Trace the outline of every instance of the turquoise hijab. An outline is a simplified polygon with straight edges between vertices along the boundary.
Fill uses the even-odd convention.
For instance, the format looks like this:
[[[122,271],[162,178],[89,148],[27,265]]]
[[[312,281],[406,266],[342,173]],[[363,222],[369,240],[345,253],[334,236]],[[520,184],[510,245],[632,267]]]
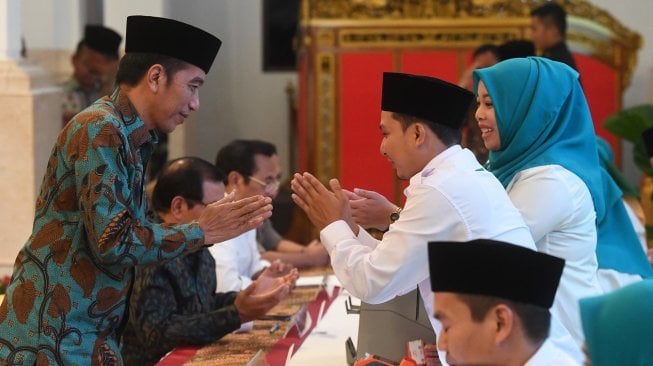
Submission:
[[[564,64],[539,57],[529,57],[506,60],[488,68],[475,70],[473,75],[476,90],[479,80],[483,81],[492,99],[502,148],[489,154],[488,168],[506,188],[516,173],[529,168],[546,165],[559,165],[577,175],[585,184],[591,193],[597,217],[597,256],[600,268],[611,269],[624,273],[637,274],[647,277],[653,276],[653,271],[644,253],[621,200],[622,193],[606,171],[600,166],[592,120],[584,94],[578,81],[578,73]]]
[[[580,308],[582,325],[590,358],[593,366],[614,365],[642,366],[651,365],[653,358],[652,336],[653,332],[653,312],[650,307],[653,302],[653,280],[644,280],[617,290],[609,294],[602,296],[580,299]]]

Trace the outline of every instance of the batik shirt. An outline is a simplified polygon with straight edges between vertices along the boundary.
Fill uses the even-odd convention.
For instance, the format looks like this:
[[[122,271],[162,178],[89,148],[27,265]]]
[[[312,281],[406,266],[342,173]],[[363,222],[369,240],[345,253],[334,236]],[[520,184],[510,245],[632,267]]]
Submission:
[[[180,346],[208,344],[241,327],[240,318],[234,302],[238,292],[215,293],[216,284],[215,261],[207,248],[199,251],[156,266],[137,266],[136,275],[130,304],[129,321],[123,337],[122,354],[126,365],[152,365],[173,348]]]
[[[62,126],[69,122],[69,120],[101,97],[101,89],[99,84],[89,92],[85,91],[79,84],[75,77],[71,76],[62,86],[63,90],[62,111]]]
[[[104,97],[76,116],[60,133],[51,154],[36,205],[33,232],[16,258],[12,279],[4,301],[0,306],[0,363],[18,364],[103,365],[121,364],[118,342],[132,285],[134,265],[141,263],[155,262],[174,257],[201,246],[204,240],[202,231],[197,223],[175,226],[158,225],[145,220],[146,199],[144,191],[144,169],[157,138],[148,130],[125,95],[117,89],[111,97]]]

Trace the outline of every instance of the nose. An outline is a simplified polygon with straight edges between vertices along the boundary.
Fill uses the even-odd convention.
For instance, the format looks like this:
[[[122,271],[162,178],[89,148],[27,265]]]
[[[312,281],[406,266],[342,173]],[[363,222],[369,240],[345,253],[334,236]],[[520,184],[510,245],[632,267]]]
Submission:
[[[439,351],[443,352],[447,352],[446,332],[442,331],[441,331],[437,338],[437,347]]]
[[[384,138],[380,144],[379,149],[380,154],[384,156],[386,156],[384,145],[384,143],[385,139]]]
[[[475,113],[475,117],[477,121],[477,122],[482,120],[483,118],[484,120],[485,115],[483,111],[481,106],[478,106]]]
[[[193,111],[197,111],[199,109],[200,105],[199,94],[195,93],[192,98],[189,104],[189,109]]]

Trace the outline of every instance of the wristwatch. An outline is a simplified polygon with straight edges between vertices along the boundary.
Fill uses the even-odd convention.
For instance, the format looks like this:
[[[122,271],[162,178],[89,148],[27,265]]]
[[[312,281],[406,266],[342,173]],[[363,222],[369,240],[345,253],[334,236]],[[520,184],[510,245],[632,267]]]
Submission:
[[[390,219],[392,223],[396,222],[399,218],[400,217],[400,213],[402,210],[402,208],[401,207],[397,207],[390,215]]]

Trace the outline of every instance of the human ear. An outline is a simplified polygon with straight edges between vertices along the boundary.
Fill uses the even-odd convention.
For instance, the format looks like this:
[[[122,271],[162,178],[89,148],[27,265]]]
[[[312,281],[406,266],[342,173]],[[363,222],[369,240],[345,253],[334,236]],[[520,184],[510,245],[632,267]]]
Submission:
[[[166,82],[166,78],[167,76],[165,70],[161,64],[155,64],[150,67],[146,73],[145,77],[148,85],[152,92],[157,93],[161,85]]]
[[[186,211],[188,207],[186,201],[183,197],[179,196],[175,196],[172,200],[170,206],[170,212],[173,216],[174,218],[178,220],[182,217],[184,212]]]
[[[418,146],[424,143],[426,136],[426,132],[425,125],[421,123],[417,123],[413,124],[414,131],[415,141]]]
[[[512,333],[515,322],[515,314],[511,308],[504,304],[499,304],[492,308],[490,312],[494,318],[494,323],[496,324],[495,341],[497,345],[501,343],[507,339],[510,335]]]
[[[240,181],[244,179],[242,175],[236,171],[231,171],[227,176],[227,183],[233,187],[236,187]]]

